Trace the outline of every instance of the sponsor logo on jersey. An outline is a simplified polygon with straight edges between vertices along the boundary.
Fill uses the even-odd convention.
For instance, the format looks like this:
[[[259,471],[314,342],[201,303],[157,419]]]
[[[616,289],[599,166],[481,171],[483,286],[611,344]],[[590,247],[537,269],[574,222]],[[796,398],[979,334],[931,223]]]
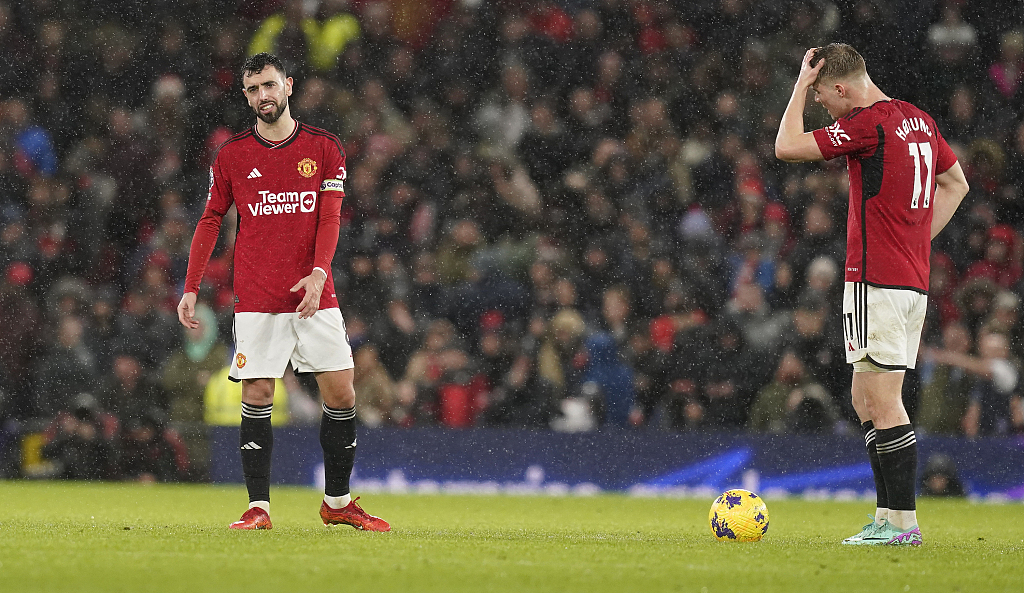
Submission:
[[[297,192],[293,191],[273,192],[263,190],[257,192],[260,196],[260,200],[246,205],[253,216],[281,214],[293,214],[297,212],[307,213],[315,211],[317,192],[311,191]]]
[[[259,169],[254,168],[249,174],[247,178],[250,179],[262,177],[262,174],[257,170]]]
[[[246,363],[246,356],[239,352],[236,356],[236,366],[240,369],[244,367]]]
[[[844,140],[847,141],[851,140],[850,136],[841,128],[838,120],[836,122],[826,128],[827,133],[831,141],[834,146],[841,146]]]
[[[297,170],[303,177],[308,178],[312,177],[317,172],[317,166],[316,162],[309,158],[304,158],[297,164]]]
[[[327,179],[322,182],[320,189],[321,192],[328,191],[344,191],[344,185],[342,180],[338,179]]]

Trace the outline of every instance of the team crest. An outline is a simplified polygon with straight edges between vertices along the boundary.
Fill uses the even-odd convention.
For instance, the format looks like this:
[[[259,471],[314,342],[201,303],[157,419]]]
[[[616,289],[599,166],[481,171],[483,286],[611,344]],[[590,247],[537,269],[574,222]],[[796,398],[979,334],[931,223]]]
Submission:
[[[316,162],[309,158],[304,158],[298,163],[297,168],[298,171],[303,177],[308,178],[313,176],[317,170],[317,166]]]
[[[236,366],[240,369],[244,367],[246,363],[246,356],[239,352],[236,356]]]

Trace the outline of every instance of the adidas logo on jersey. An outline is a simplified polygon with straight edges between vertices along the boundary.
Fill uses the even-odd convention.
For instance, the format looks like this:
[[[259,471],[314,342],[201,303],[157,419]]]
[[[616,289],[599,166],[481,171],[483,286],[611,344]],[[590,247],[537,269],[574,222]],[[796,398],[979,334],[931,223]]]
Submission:
[[[262,174],[257,170],[259,169],[254,168],[249,174],[247,178],[250,179],[262,177]]]
[[[241,446],[241,449],[246,450],[259,450],[263,449],[259,445],[252,441],[251,441]]]

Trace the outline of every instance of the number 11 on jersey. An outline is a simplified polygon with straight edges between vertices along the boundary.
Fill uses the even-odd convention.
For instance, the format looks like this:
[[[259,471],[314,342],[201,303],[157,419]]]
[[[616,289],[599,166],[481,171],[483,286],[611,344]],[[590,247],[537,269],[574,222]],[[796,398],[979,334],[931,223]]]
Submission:
[[[923,162],[925,170],[925,181],[923,185],[924,196],[921,208],[929,208],[932,188],[934,184],[932,161],[932,149],[931,144],[926,142],[918,143],[908,143],[910,155],[914,158],[915,173],[914,178],[914,188],[911,206],[912,210],[918,208],[922,191],[921,170]]]

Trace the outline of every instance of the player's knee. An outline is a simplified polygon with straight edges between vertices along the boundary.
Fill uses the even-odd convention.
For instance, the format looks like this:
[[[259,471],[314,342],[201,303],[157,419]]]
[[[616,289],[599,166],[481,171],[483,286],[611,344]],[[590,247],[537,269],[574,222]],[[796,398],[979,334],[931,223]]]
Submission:
[[[354,407],[355,403],[355,390],[351,383],[336,385],[331,389],[322,391],[322,395],[325,404],[329,407],[337,409],[344,409]]]
[[[274,389],[274,380],[250,380],[242,379],[242,398],[243,402],[253,405],[267,405],[273,403]]]

